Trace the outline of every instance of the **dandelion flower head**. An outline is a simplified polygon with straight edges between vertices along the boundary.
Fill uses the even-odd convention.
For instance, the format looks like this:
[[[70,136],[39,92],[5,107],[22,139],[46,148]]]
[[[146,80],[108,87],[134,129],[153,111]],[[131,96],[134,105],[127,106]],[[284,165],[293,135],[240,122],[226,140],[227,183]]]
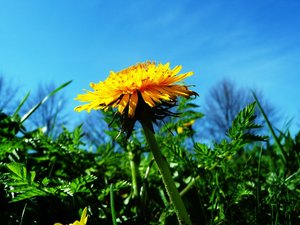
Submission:
[[[182,96],[188,98],[193,95],[197,95],[197,93],[189,90],[187,86],[177,83],[190,76],[194,73],[190,72],[179,74],[182,66],[177,66],[171,69],[169,63],[164,64],[152,62],[145,62],[136,64],[118,72],[111,71],[107,79],[98,83],[91,83],[90,85],[93,91],[86,90],[86,93],[78,95],[76,99],[82,102],[87,102],[87,104],[76,107],[75,110],[79,112],[83,110],[90,112],[91,110],[108,109],[108,107],[117,108],[119,113],[129,119],[135,117],[138,106],[141,102],[153,109],[158,106],[164,103],[176,101],[177,96]]]
[[[68,224],[71,225],[86,225],[87,223],[88,216],[87,215],[87,207],[85,207],[82,212],[80,221],[76,220],[74,223]],[[53,224],[56,225],[62,225],[64,224],[58,223]]]

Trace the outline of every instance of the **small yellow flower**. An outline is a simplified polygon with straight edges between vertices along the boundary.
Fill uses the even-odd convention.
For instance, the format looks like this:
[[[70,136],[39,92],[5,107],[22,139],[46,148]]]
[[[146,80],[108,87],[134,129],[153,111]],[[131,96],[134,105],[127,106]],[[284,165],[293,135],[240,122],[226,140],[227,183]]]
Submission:
[[[70,225],[86,225],[87,223],[88,216],[87,215],[87,208],[86,206],[83,210],[80,221],[77,220],[73,223],[69,224]],[[53,224],[56,225],[62,225],[64,224],[58,223]]]
[[[74,110],[79,112],[83,110],[89,111],[102,109],[106,110],[110,107],[114,108],[118,108],[118,112],[122,115],[124,120],[128,120],[127,122],[130,130],[136,120],[141,120],[140,116],[147,117],[151,122],[158,118],[162,118],[170,113],[167,109],[175,105],[177,96],[182,96],[187,98],[193,95],[197,95],[197,93],[189,90],[187,86],[177,83],[187,77],[191,76],[193,72],[178,74],[181,70],[181,66],[177,66],[171,70],[169,63],[163,65],[162,63],[157,64],[154,62],[146,62],[144,63],[139,63],[118,72],[111,71],[107,79],[98,83],[91,83],[90,85],[93,91],[86,90],[86,93],[78,95],[75,99],[88,104],[77,106]]]
[[[195,122],[195,120],[192,120],[186,123],[182,124],[182,126],[178,126],[177,129],[177,133],[179,134],[183,133],[185,127],[189,129],[190,131],[192,128],[192,126]]]
[[[191,128],[191,127],[195,122],[195,120],[191,120],[188,122],[183,124],[184,128],[185,127]]]
[[[179,134],[183,133],[183,129],[184,131],[183,127],[179,126],[178,128],[177,126],[177,133]]]

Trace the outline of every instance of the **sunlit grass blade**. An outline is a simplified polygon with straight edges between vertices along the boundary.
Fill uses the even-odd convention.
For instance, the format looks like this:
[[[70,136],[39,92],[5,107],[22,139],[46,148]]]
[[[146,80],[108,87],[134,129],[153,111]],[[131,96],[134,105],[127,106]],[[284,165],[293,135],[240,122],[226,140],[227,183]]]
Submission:
[[[285,165],[286,163],[287,156],[277,136],[276,135],[274,130],[268,118],[259,101],[257,97],[253,91],[252,94],[256,102],[259,109],[263,116],[274,139],[276,144],[278,147],[280,151],[281,160],[282,160]]]
[[[31,114],[32,114],[43,104],[52,96],[59,91],[71,83],[73,81],[68,81],[57,88],[45,97],[37,104],[32,108],[22,117],[20,123],[21,121],[21,124],[27,119],[29,118]]]
[[[23,220],[26,209],[27,205],[27,204],[26,202],[22,211],[22,214],[20,220],[20,225],[24,224],[23,223]]]
[[[13,115],[14,118],[19,112],[22,107],[28,98],[30,94],[30,91],[29,91],[19,105]]]

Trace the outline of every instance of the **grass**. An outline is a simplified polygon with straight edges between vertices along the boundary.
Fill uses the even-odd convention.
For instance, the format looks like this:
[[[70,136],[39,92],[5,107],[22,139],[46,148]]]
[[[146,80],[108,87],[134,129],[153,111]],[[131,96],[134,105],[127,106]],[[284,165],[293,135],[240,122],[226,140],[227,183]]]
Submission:
[[[18,115],[27,95],[12,115],[0,114],[0,196],[1,200],[0,215],[2,223],[13,225],[52,224],[56,222],[71,223],[80,217],[79,210],[88,207],[88,225],[99,224],[178,224],[176,214],[167,194],[158,168],[154,161],[145,137],[138,126],[129,141],[125,135],[119,135],[118,119],[112,123],[113,111],[103,112],[103,121],[111,122],[111,127],[101,128],[107,136],[90,152],[81,125],[71,131],[65,129],[54,138],[46,135],[39,129],[31,131],[24,126],[23,122],[45,101],[41,102],[25,115]],[[300,133],[293,137],[288,133],[276,133],[256,98],[254,103],[248,105],[237,115],[228,131],[226,139],[209,145],[199,142],[197,127],[182,127],[190,121],[201,119],[202,114],[197,111],[195,105],[182,101],[178,110],[181,116],[171,118],[156,127],[158,146],[170,165],[170,175],[174,181],[193,224],[299,224],[300,206],[300,174],[299,165]],[[259,108],[270,128],[271,137],[258,135],[261,126],[255,122],[255,106]],[[68,84],[68,82],[57,89],[58,91]]]

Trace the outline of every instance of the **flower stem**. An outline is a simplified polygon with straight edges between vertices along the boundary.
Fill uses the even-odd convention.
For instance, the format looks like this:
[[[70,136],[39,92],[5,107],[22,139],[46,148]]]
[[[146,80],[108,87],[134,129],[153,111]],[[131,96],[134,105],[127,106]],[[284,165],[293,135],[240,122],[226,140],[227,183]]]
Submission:
[[[183,201],[181,198],[173,180],[169,166],[166,160],[163,155],[159,149],[158,145],[155,138],[154,133],[150,130],[146,124],[142,123],[142,124],[146,138],[155,160],[158,166],[160,172],[162,176],[163,181],[168,194],[174,207],[178,220],[180,224],[185,224],[192,225],[191,221],[188,214]]]

